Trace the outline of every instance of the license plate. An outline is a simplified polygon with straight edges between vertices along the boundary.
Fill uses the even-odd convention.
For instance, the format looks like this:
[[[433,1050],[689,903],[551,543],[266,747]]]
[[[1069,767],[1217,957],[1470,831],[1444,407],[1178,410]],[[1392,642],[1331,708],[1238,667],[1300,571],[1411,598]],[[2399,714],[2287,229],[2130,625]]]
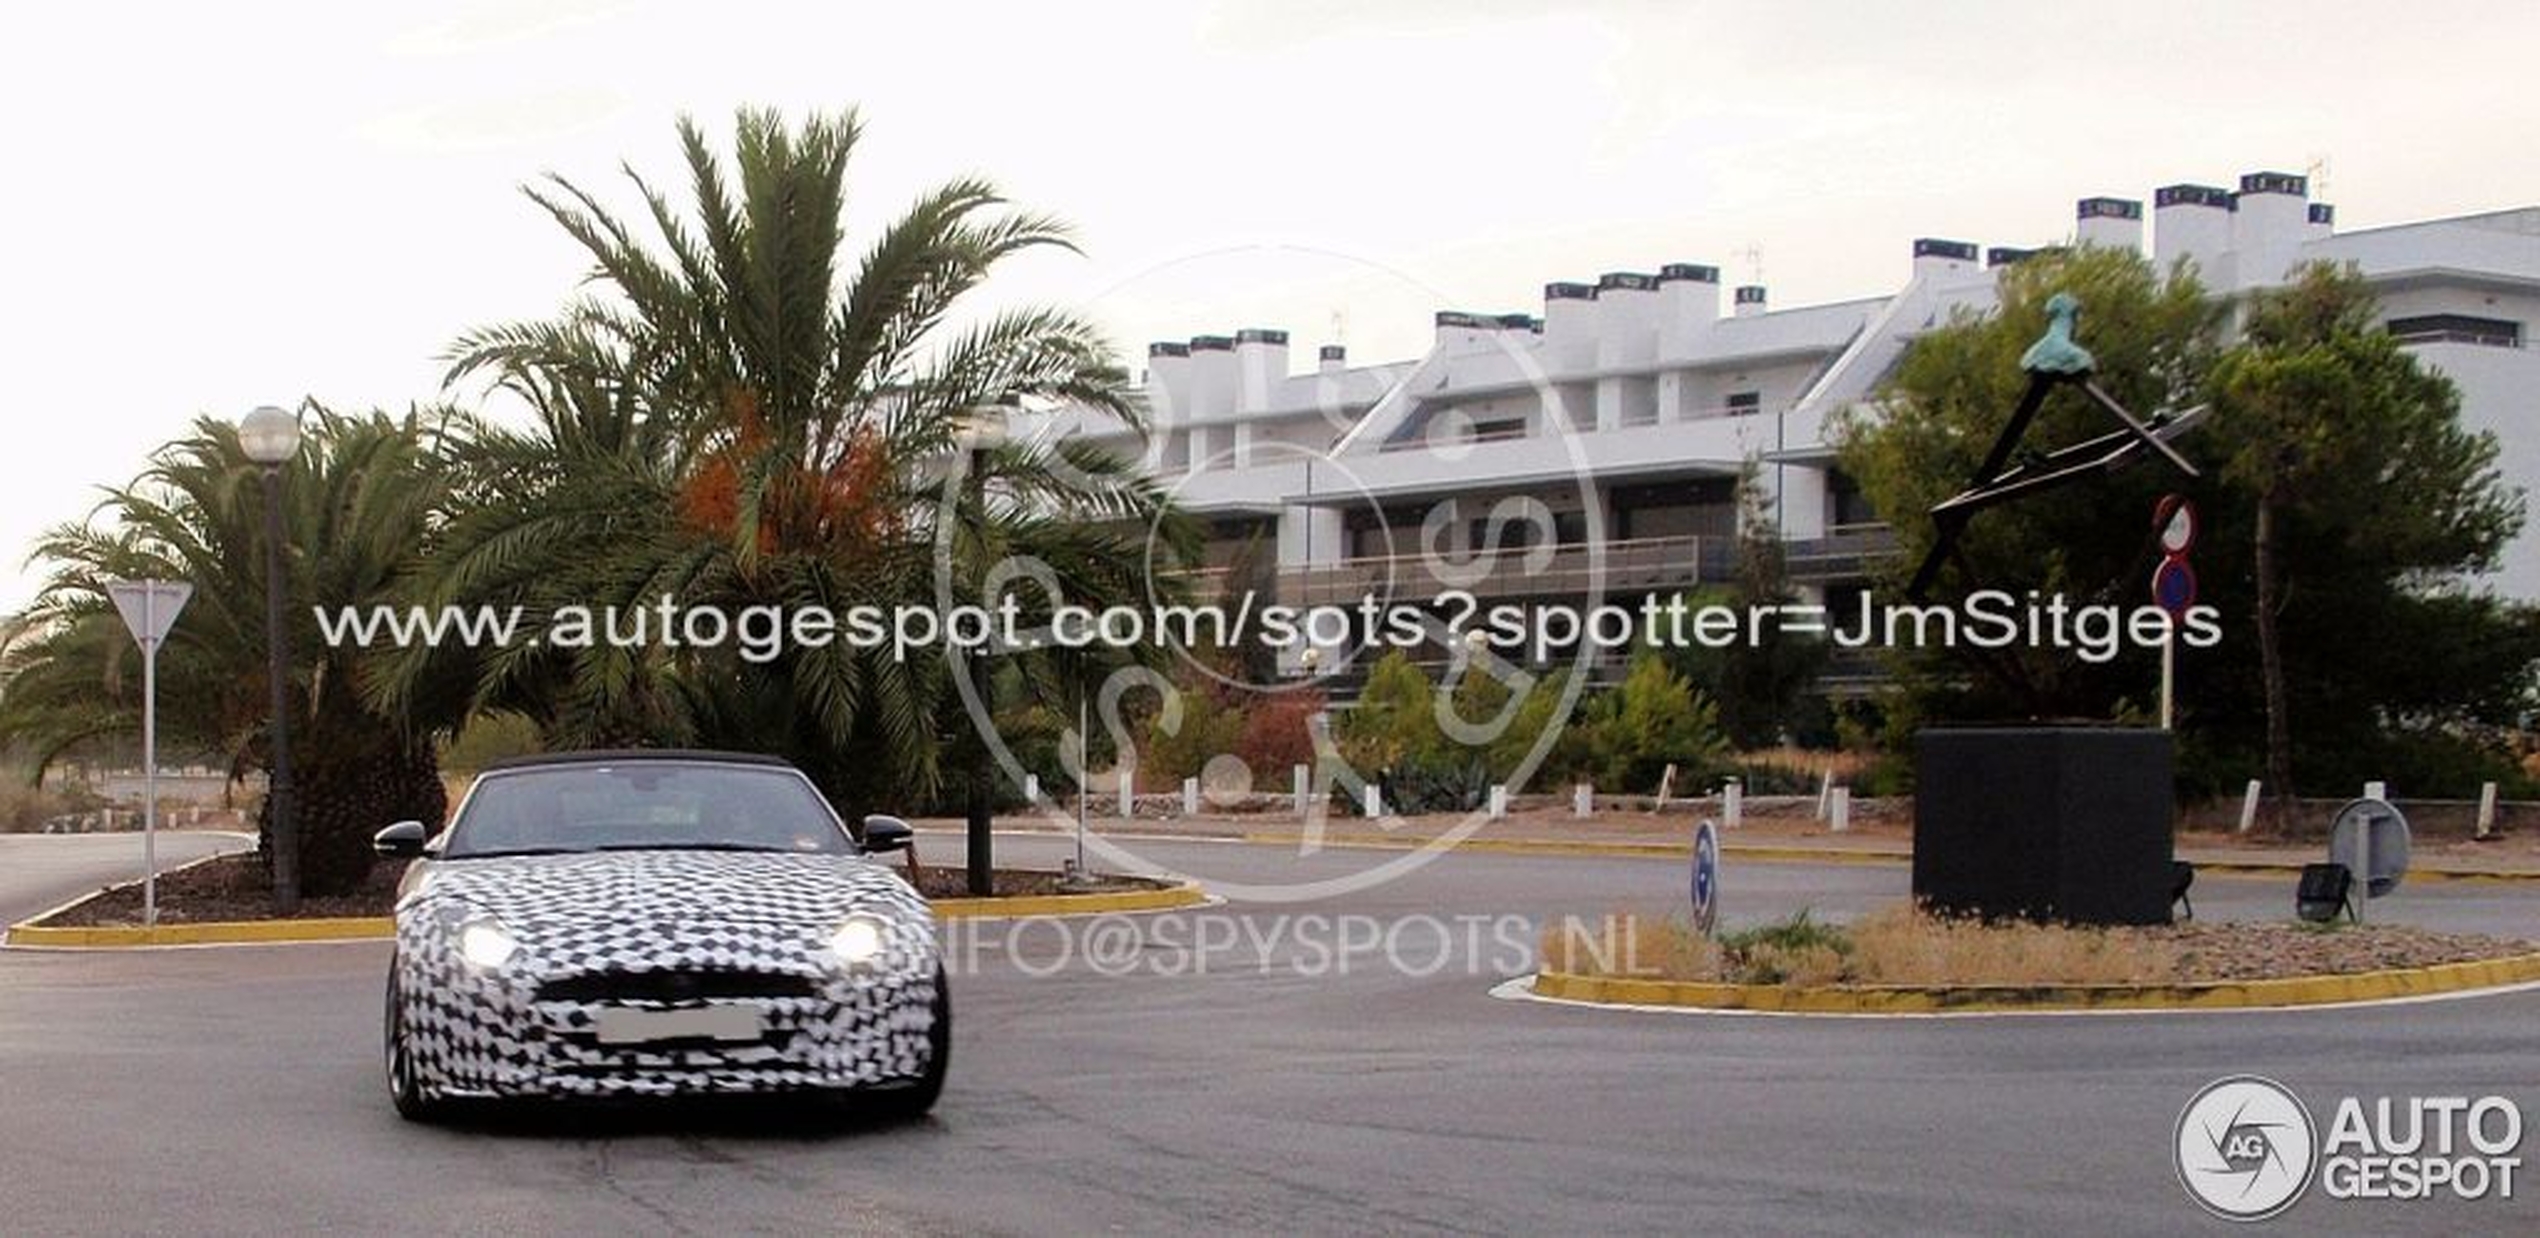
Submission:
[[[765,1031],[759,1011],[735,1005],[658,1010],[627,1007],[604,1008],[595,1013],[594,1028],[597,1040],[603,1044],[629,1044],[688,1039],[705,1039],[721,1041],[753,1041],[761,1038]]]

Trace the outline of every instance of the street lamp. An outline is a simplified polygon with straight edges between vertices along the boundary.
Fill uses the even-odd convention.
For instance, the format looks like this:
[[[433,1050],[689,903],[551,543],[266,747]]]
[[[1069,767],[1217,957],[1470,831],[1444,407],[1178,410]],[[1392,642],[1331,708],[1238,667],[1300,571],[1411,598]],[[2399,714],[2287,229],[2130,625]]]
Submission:
[[[993,860],[994,840],[987,735],[983,733],[971,774],[966,821],[966,884],[969,895],[986,898],[994,893]],[[984,542],[988,517],[986,493],[986,457],[1008,441],[1008,410],[995,405],[972,408],[962,421],[957,436],[959,447],[967,456],[965,505]],[[973,665],[967,652],[961,661],[981,713],[977,721],[983,730],[993,725],[984,666]]]
[[[256,408],[239,421],[238,434],[242,452],[262,468],[265,499],[265,522],[271,762],[267,806],[272,855],[273,892],[278,915],[295,915],[299,902],[299,841],[293,803],[287,715],[289,698],[286,673],[289,657],[285,618],[283,536],[284,527],[280,490],[280,469],[299,452],[300,430],[297,416],[270,404]]]

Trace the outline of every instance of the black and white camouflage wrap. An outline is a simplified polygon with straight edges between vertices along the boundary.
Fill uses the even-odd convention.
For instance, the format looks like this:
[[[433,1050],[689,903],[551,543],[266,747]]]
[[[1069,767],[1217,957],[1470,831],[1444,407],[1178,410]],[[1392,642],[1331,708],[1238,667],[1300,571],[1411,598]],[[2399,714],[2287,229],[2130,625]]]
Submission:
[[[888,1087],[917,1081],[929,1065],[939,951],[930,910],[902,878],[876,863],[853,855],[662,850],[441,861],[398,905],[393,1017],[401,1017],[410,1064],[424,1097],[637,1095]],[[686,1008],[737,1004],[757,1011],[767,1034],[758,1042],[698,1041],[601,1044],[594,1023],[604,1007]],[[458,938],[467,923],[490,917],[519,944],[501,969],[481,969],[461,956]],[[885,947],[869,963],[849,964],[831,952],[830,938],[851,915],[880,925]]]

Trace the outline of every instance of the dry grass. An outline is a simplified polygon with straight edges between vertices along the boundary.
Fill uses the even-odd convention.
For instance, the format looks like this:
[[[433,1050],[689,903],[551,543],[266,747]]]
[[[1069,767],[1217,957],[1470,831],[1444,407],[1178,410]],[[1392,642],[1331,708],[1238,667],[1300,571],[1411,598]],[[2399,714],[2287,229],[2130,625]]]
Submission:
[[[2180,944],[2143,933],[2020,923],[1989,924],[1931,916],[1899,905],[1843,926],[1816,920],[1810,914],[1706,939],[1682,919],[1617,913],[1594,919],[1571,918],[1546,926],[1540,945],[1544,968],[1577,974],[1812,987],[1837,984],[2006,985],[2172,982],[2180,973]]]
[[[1723,978],[1723,955],[1718,945],[1680,919],[1619,912],[1600,917],[1569,916],[1545,924],[1538,945],[1538,957],[1544,969],[1582,974],[1713,981]]]
[[[2285,923],[2188,923],[2165,926],[2098,928],[1951,919],[1898,904],[1843,926],[1820,921],[1806,913],[1705,939],[1681,918],[1614,913],[1601,918],[1573,918],[1547,927],[1540,944],[1544,970],[1631,979],[1706,981],[1808,987],[1836,985],[1985,986],[2149,985],[2215,983],[2288,976],[2347,974],[2492,959],[2540,950],[2540,944],[2393,925],[2331,927]]]
[[[1926,985],[2121,984],[2173,983],[2180,971],[2176,944],[2139,933],[2117,933],[2102,929],[2016,923],[1993,924],[1931,916],[1903,905],[1869,915],[1849,927],[1853,983]]]

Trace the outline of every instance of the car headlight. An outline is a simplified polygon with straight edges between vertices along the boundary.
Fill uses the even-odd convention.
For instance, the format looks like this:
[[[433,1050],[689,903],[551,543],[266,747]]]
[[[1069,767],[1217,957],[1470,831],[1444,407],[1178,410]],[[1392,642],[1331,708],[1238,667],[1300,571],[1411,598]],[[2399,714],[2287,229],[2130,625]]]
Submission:
[[[516,953],[519,943],[498,921],[488,918],[471,920],[460,928],[457,940],[458,953],[472,966],[489,971],[501,969]]]
[[[831,951],[844,962],[853,965],[867,964],[881,955],[885,940],[883,926],[875,919],[860,915],[847,919],[833,934],[829,943]]]

